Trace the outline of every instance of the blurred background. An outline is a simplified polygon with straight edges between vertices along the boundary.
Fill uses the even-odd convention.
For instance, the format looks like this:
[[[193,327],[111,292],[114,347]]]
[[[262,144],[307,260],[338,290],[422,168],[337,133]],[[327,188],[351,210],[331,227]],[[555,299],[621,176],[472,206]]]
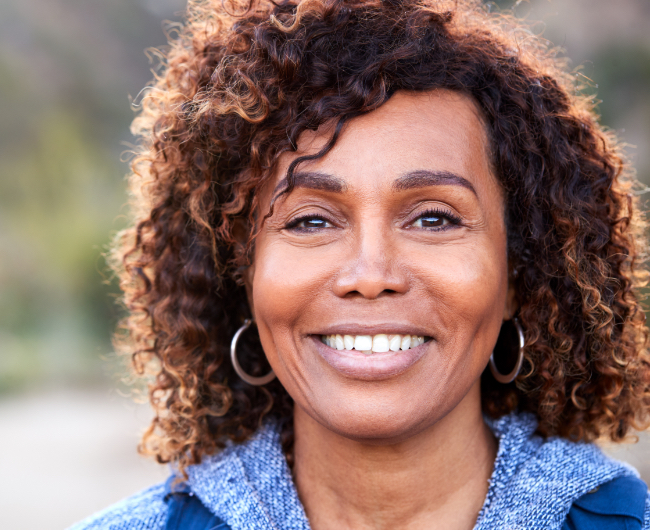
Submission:
[[[179,21],[185,0],[0,0],[0,529],[60,529],[168,475],[166,469],[136,455],[138,433],[147,425],[149,410],[122,395],[119,379],[123,371],[112,352],[110,335],[121,313],[114,303],[117,292],[102,255],[113,234],[124,226],[126,157],[130,142],[129,125],[133,115],[130,104],[152,77],[145,48],[165,44],[164,20]],[[646,0],[533,0],[515,5],[517,15],[537,21],[536,30],[565,50],[578,76],[583,76],[597,96],[603,124],[617,131],[628,144],[628,153],[645,185],[650,183],[650,2]],[[650,445],[644,435],[640,444],[607,449],[638,467],[647,483],[650,479]],[[501,8],[513,8],[513,0],[492,3]]]

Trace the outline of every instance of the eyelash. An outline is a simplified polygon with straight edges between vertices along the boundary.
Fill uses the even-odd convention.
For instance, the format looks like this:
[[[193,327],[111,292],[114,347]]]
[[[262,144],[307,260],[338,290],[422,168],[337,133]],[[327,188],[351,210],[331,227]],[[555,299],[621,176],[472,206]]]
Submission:
[[[461,218],[451,212],[447,210],[435,208],[436,209],[430,209],[420,213],[411,223],[412,224],[421,219],[428,217],[432,217],[445,218],[449,223],[451,225],[455,226],[461,224]],[[436,227],[422,228],[434,231],[447,230],[449,226],[444,226],[440,227]]]
[[[307,214],[296,218],[288,222],[284,228],[287,230],[293,230],[303,232],[311,232],[320,228],[316,227],[308,228],[304,227],[297,227],[302,222],[312,220],[317,220],[325,222],[330,224],[334,224],[330,220],[320,215],[311,214]]]
[[[314,214],[307,214],[291,220],[283,227],[287,230],[292,230],[302,232],[311,232],[315,230],[319,230],[319,227],[313,227],[309,228],[297,226],[304,221],[316,220],[331,224],[334,224],[332,222],[323,216]],[[421,219],[428,217],[432,217],[445,218],[449,223],[451,225],[455,226],[460,224],[461,218],[455,215],[451,211],[435,208],[437,209],[430,209],[420,213],[411,223],[412,224]],[[449,226],[443,226],[441,227],[422,227],[426,230],[437,231],[449,229]]]

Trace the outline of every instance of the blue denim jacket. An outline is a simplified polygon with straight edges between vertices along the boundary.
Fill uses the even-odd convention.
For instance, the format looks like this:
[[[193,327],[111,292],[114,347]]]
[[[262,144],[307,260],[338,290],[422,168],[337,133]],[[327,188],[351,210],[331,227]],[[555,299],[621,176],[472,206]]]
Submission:
[[[608,458],[593,444],[575,443],[559,438],[543,439],[535,435],[536,421],[532,415],[513,413],[489,424],[500,444],[486,499],[478,517],[475,530],[553,529],[562,530],[573,502],[618,477],[637,476],[636,471],[627,465]],[[234,530],[262,529],[267,530],[309,530],[309,525],[281,450],[278,431],[273,424],[268,424],[245,444],[230,446],[221,452],[188,469],[188,488],[210,511]],[[165,530],[169,507],[165,500],[165,484],[160,484],[131,497],[75,526],[70,530]],[[642,529],[650,530],[650,496],[646,493]]]

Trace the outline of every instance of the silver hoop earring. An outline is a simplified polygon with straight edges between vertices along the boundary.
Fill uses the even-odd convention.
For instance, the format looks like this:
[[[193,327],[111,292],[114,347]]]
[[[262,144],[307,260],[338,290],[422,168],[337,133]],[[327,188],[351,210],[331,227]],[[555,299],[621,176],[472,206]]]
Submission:
[[[255,386],[259,386],[267,384],[275,378],[275,374],[272,369],[267,375],[260,377],[255,377],[248,374],[244,371],[237,360],[236,351],[237,343],[242,333],[248,329],[253,322],[253,319],[246,319],[243,324],[235,333],[232,339],[230,349],[231,362],[236,372],[242,380],[251,385]]]
[[[489,361],[491,373],[497,381],[503,384],[509,383],[515,380],[521,369],[523,362],[523,354],[525,342],[523,330],[517,319],[513,318],[511,321],[514,325],[516,329],[519,345],[517,361],[512,371],[507,374],[502,374],[497,367],[494,358],[494,350],[492,353]],[[500,342],[501,336],[501,332],[497,342],[496,350]]]

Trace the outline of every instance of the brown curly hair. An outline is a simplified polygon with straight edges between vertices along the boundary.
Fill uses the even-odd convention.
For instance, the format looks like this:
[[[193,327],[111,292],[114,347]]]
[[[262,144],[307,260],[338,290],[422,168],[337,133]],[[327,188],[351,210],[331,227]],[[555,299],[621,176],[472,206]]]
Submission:
[[[397,90],[418,91],[446,89],[470,95],[482,111],[491,144],[493,166],[506,194],[509,255],[526,339],[524,370],[514,384],[497,384],[487,370],[482,377],[483,411],[494,418],[514,410],[533,412],[539,420],[539,433],[589,441],[605,435],[616,442],[648,423],[650,399],[650,367],[644,315],[638,297],[646,278],[643,264],[645,227],[634,191],[636,181],[613,136],[599,127],[591,104],[551,48],[510,16],[492,13],[478,0],[261,0],[249,6],[242,0],[190,0],[185,22],[160,56],[162,61],[132,129],[142,140],[133,162],[130,182],[135,212],[133,226],[121,234],[112,251],[129,313],[119,343],[131,354],[136,373],[150,376],[150,396],[156,415],[140,447],[162,462],[175,461],[181,470],[223,447],[228,440],[240,442],[253,434],[265,418],[275,418],[281,425],[285,450],[292,444],[292,400],[277,380],[264,387],[252,387],[237,378],[229,359],[229,341],[250,312],[241,275],[249,259],[259,207],[256,191],[269,178],[281,153],[294,150],[301,133],[330,122],[336,125],[330,142],[317,157],[333,147],[344,123],[385,103]],[[258,340],[243,345],[241,356],[248,372],[260,375],[268,369]],[[234,235],[237,225],[249,230],[248,245]]]

